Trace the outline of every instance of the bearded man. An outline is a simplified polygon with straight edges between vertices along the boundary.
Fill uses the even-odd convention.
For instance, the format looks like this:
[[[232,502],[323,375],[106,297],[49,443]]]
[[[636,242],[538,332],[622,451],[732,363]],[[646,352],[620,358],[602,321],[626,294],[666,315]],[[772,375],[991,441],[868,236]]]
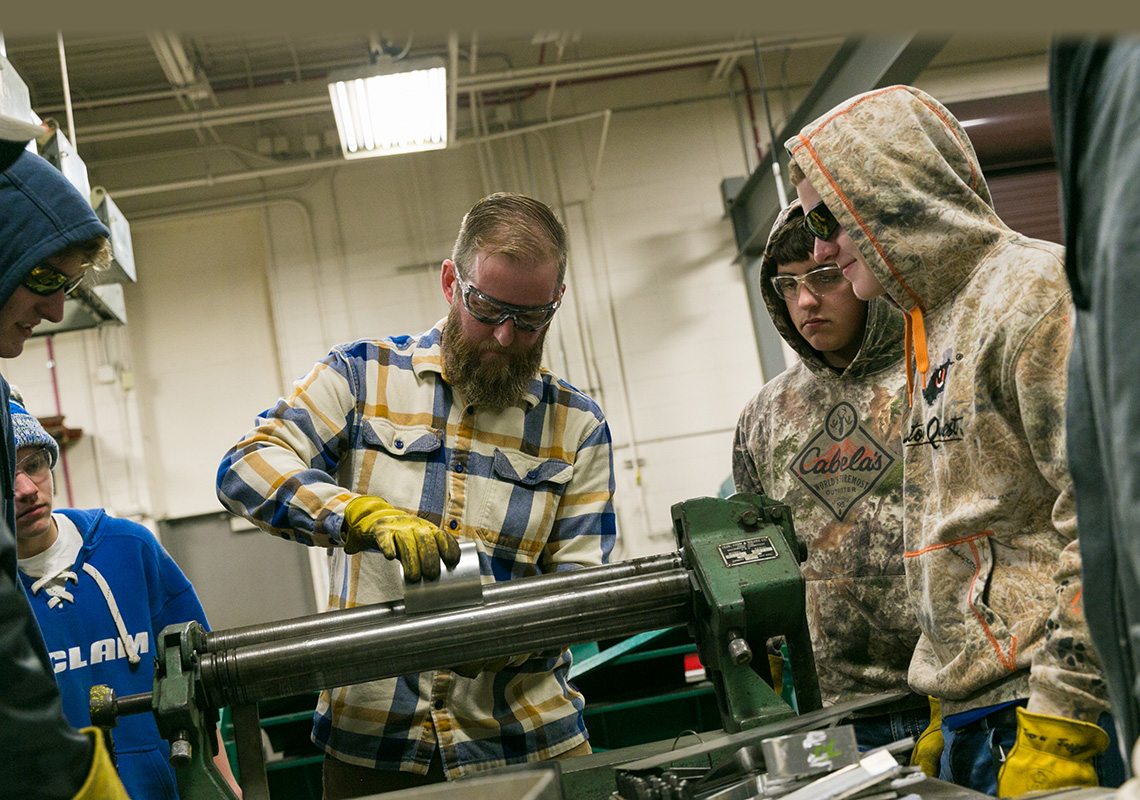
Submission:
[[[483,198],[464,217],[451,258],[442,263],[441,285],[450,313],[430,330],[419,335],[363,340],[336,347],[227,454],[219,468],[217,490],[223,505],[271,534],[328,550],[332,606],[343,608],[400,599],[405,581],[433,580],[459,560],[459,538],[475,542],[484,583],[607,563],[616,540],[612,446],[608,425],[596,402],[540,366],[545,335],[565,293],[566,229],[547,205],[523,195],[500,193]],[[456,778],[496,767],[590,753],[581,695],[567,680],[571,654],[563,648],[322,691],[314,716],[313,742],[324,749],[324,796],[330,799],[362,796]]]

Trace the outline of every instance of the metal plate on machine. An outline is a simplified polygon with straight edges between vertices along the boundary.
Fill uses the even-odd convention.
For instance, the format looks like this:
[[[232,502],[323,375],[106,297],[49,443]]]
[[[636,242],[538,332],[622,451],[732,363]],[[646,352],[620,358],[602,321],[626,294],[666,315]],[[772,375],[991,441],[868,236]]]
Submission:
[[[854,728],[848,724],[831,728],[775,737],[762,741],[761,745],[769,775],[774,778],[787,778],[826,773],[858,762],[860,758]]]
[[[770,537],[764,536],[729,543],[717,546],[725,566],[729,568],[778,558],[778,552],[772,544]]]
[[[471,606],[482,604],[483,600],[478,548],[473,540],[460,541],[460,560],[454,569],[443,568],[439,581],[422,580],[415,583],[405,584],[405,613],[411,615]]]

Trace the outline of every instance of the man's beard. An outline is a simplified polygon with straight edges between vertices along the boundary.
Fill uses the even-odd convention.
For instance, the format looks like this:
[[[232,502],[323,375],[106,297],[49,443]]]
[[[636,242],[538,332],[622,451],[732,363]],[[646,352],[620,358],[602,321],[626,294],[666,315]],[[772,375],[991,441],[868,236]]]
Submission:
[[[483,360],[487,352],[506,352],[493,338],[480,345],[473,343],[465,338],[459,319],[458,306],[452,305],[443,330],[441,348],[445,378],[469,404],[505,408],[517,404],[525,395],[528,388],[539,372],[547,328],[543,329],[536,340],[527,350],[507,353],[506,359]]]

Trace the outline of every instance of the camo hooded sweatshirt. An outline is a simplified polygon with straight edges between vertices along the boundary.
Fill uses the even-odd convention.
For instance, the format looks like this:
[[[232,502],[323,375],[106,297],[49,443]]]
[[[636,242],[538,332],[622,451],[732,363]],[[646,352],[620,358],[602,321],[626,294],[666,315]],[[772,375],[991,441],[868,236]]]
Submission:
[[[851,364],[841,370],[830,367],[794,326],[786,303],[770,284],[779,265],[764,258],[760,278],[761,293],[778,332],[801,360],[768,382],[742,412],[737,426],[733,456],[733,475],[737,491],[763,493],[790,506],[796,531],[807,543],[808,559],[802,566],[806,582],[807,615],[822,697],[826,705],[884,692],[907,691],[907,671],[919,634],[914,612],[908,606],[903,563],[901,420],[906,408],[903,356],[904,316],[880,298],[869,303],[863,343]],[[926,705],[926,697],[914,696],[898,707]],[[789,212],[785,210],[772,230],[781,227]]]
[[[972,145],[959,123],[939,102],[913,87],[893,86],[854,97],[806,127],[785,146],[855,243],[891,300],[907,314],[906,356],[912,403],[903,436],[906,582],[923,631],[908,674],[912,689],[941,698],[944,716],[1028,697],[1030,711],[1092,722],[1107,708],[1105,688],[1083,615],[1075,507],[1066,459],[1064,417],[1071,303],[1060,246],[1016,234],[997,217]]]

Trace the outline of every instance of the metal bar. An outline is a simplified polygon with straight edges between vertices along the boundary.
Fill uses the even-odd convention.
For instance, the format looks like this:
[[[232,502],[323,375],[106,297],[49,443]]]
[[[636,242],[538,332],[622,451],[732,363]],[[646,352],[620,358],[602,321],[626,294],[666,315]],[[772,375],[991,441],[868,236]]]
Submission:
[[[405,613],[402,600],[390,603],[369,605],[341,611],[321,613],[288,620],[211,632],[206,635],[206,654],[253,645],[330,633],[376,624]],[[483,588],[484,605],[514,601],[548,592],[564,592],[587,586],[678,569],[681,565],[681,554],[674,552],[606,565],[516,579],[488,585]]]
[[[232,719],[243,800],[270,800],[258,708],[256,703],[232,706]]]
[[[690,578],[686,569],[677,570],[520,599],[514,601],[413,617],[396,616],[372,626],[201,655],[201,675],[212,705],[242,704],[502,656],[519,654],[686,624],[689,618]]]

